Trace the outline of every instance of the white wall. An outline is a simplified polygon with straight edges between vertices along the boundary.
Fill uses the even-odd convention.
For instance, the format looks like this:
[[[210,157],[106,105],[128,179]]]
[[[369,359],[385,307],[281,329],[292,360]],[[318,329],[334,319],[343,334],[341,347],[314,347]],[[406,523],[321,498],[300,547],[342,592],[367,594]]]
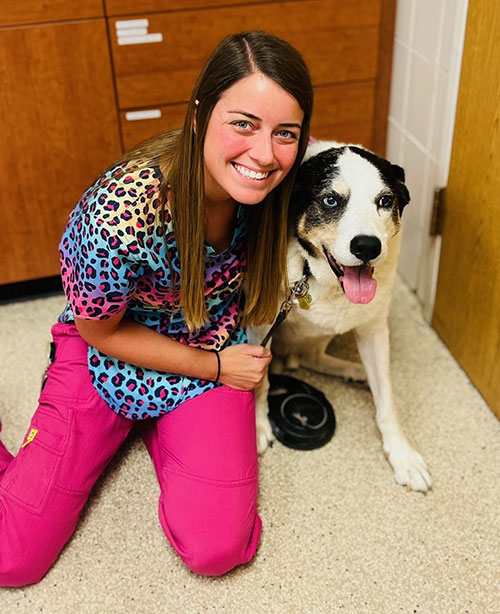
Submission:
[[[396,22],[387,148],[387,158],[403,166],[412,199],[403,216],[403,237],[399,268],[400,273],[422,302],[427,320],[431,318],[435,294],[440,245],[440,238],[431,238],[429,234],[434,188],[445,186],[448,178],[468,0],[398,0]]]

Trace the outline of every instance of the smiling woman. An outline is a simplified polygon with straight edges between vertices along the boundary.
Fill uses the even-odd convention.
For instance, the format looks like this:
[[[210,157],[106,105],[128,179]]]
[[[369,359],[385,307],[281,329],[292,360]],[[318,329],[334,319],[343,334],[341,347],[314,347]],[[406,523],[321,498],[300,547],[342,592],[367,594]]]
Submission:
[[[0,586],[17,586],[40,581],[72,533],[91,487],[132,427],[133,421],[147,419],[143,435],[161,485],[160,521],[167,537],[191,570],[204,575],[219,575],[252,558],[258,546],[262,524],[257,512],[257,460],[254,389],[261,384],[272,356],[266,348],[248,343],[244,324],[272,321],[286,276],[287,210],[295,175],[307,146],[312,108],[312,89],[309,73],[300,54],[286,42],[262,31],[230,35],[217,47],[204,68],[193,91],[182,130],[164,134],[141,145],[115,163],[87,190],[71,214],[60,245],[61,274],[68,303],[53,329],[54,349],[39,403],[17,462],[0,443]]]

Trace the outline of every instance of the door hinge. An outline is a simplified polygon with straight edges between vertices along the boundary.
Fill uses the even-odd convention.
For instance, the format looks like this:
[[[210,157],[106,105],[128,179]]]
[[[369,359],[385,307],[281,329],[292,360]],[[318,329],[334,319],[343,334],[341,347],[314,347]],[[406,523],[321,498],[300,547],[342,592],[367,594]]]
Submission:
[[[442,234],[442,227],[444,214],[445,196],[446,187],[438,187],[434,189],[434,194],[432,212],[430,227],[429,233],[431,237],[437,236]]]

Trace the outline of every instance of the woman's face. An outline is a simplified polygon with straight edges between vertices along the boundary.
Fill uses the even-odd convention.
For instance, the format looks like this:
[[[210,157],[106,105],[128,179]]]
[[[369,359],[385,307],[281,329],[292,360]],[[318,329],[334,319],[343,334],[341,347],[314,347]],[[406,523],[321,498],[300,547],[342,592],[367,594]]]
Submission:
[[[208,122],[204,146],[205,191],[208,204],[217,204],[231,199],[244,204],[257,204],[282,181],[293,165],[297,155],[303,112],[295,98],[262,73],[254,73],[238,81],[225,91],[214,107]]]

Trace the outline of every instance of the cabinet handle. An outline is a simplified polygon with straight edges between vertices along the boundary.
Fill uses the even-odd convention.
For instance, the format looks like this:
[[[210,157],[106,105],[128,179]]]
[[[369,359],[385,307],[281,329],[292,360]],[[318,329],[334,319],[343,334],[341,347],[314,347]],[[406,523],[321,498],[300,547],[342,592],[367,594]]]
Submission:
[[[123,45],[140,44],[162,42],[163,40],[163,33],[148,33],[149,21],[148,19],[133,19],[131,20],[122,20],[115,22],[115,26],[117,38],[117,45]]]
[[[162,114],[160,109],[151,109],[149,110],[136,111],[126,112],[125,117],[126,121],[132,121],[148,119],[156,119],[161,118]]]

